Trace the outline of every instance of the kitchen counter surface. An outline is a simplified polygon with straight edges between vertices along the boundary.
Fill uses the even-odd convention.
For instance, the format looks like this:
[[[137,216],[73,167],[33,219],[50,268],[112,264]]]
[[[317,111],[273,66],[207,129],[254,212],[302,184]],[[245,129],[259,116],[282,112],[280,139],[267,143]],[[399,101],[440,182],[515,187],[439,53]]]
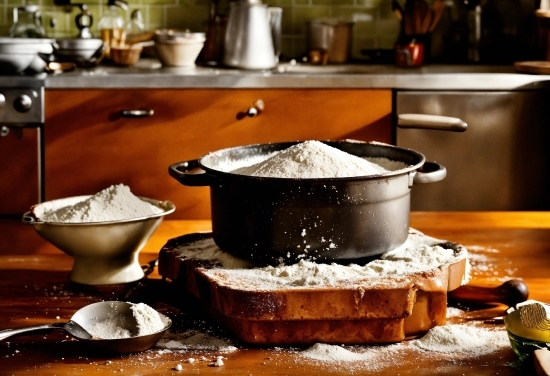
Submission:
[[[126,68],[104,65],[89,69],[79,69],[59,74],[51,74],[46,77],[45,84],[47,89],[110,88],[259,88],[347,88],[423,90],[503,90],[538,89],[550,87],[550,76],[521,74],[515,73],[513,66],[441,65],[428,65],[418,68],[402,68],[392,65],[374,65],[358,64],[323,66],[293,65],[288,63],[282,64],[270,71],[247,71],[235,69],[210,67],[162,67],[158,60],[150,59],[142,59],[135,66]]]
[[[336,364],[308,361],[296,354],[302,349],[258,348],[241,345],[235,352],[166,350],[155,348],[143,353],[124,356],[112,356],[90,352],[83,343],[71,340],[63,334],[51,332],[47,334],[10,338],[8,342],[0,342],[1,375],[26,375],[30,374],[51,375],[170,375],[179,374],[173,368],[180,363],[183,368],[180,374],[299,375],[326,374],[342,376],[367,370],[382,375],[477,374],[521,375],[520,371],[505,365],[517,358],[509,347],[487,355],[444,360],[429,355],[420,356],[402,352],[391,366],[380,367],[364,364],[362,368],[347,362]],[[126,286],[106,286],[99,288],[77,286],[68,282],[68,274],[73,260],[39,237],[31,227],[16,220],[0,220],[0,328],[5,329],[40,324],[67,321],[79,307],[96,301],[118,299],[146,302],[173,318],[175,324],[186,317],[187,308],[181,308],[182,296],[171,295],[169,282],[160,280],[155,271],[144,281]],[[472,264],[472,285],[495,286],[511,278],[523,278],[530,290],[530,298],[550,303],[550,212],[503,212],[481,213],[412,212],[411,226],[431,236],[460,243],[469,248]],[[144,264],[155,259],[160,249],[168,239],[187,233],[210,230],[210,221],[188,221],[165,220],[140,254],[140,259]],[[224,365],[220,367],[209,366],[218,355],[224,356]],[[192,364],[184,362],[191,356],[199,361]],[[502,325],[493,326],[498,330],[504,330]],[[190,301],[186,307],[193,311]],[[203,355],[207,360],[198,360]]]

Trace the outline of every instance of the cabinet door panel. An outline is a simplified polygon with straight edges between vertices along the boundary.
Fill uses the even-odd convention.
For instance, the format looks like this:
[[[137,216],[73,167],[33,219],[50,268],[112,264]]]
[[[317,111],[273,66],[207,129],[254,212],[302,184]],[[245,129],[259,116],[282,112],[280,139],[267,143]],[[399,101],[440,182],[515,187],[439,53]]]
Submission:
[[[12,127],[6,136],[0,138],[0,215],[5,216],[12,216],[19,217],[24,213],[29,210],[31,206],[36,204],[40,201],[39,184],[40,180],[39,169],[39,128],[22,128]]]
[[[227,147],[258,143],[313,139],[341,139],[348,138],[391,142],[391,92],[387,90],[248,90],[241,89],[213,90],[184,89],[168,90],[120,89],[114,90],[47,90],[46,95],[46,122],[45,127],[46,157],[46,200],[83,194],[92,194],[112,184],[123,183],[129,185],[135,194],[162,200],[168,199],[176,204],[177,209],[171,218],[210,218],[209,188],[182,186],[167,174],[168,166],[177,162],[199,158],[208,152]],[[154,115],[144,118],[121,118],[119,111],[141,108],[153,109]],[[263,100],[265,107],[256,117],[249,117],[243,114],[259,99]]]

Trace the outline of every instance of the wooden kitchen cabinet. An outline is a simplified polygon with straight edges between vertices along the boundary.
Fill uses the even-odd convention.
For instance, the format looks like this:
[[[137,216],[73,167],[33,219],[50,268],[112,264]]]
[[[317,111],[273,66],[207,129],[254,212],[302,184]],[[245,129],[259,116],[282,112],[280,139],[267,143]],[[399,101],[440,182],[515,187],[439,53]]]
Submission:
[[[113,184],[123,183],[128,185],[136,195],[171,201],[176,205],[176,211],[170,218],[193,219],[206,219],[210,217],[209,192],[208,187],[185,187],[168,175],[168,166],[174,163],[199,158],[208,152],[228,147],[259,143],[314,139],[355,139],[369,141],[391,142],[391,90],[360,90],[338,89],[314,90],[298,89],[98,89],[94,90],[46,90],[45,153],[45,186],[46,200],[85,194],[92,194]],[[153,116],[142,118],[125,118],[120,116],[120,110],[150,109],[154,111]],[[259,98],[264,102],[264,109],[256,116],[250,117],[245,114]]]
[[[16,127],[11,127],[0,136],[0,216],[13,217],[21,218],[22,214],[29,210],[31,206],[39,202],[41,194],[41,180],[39,164],[40,145],[39,138],[40,129],[35,127]]]

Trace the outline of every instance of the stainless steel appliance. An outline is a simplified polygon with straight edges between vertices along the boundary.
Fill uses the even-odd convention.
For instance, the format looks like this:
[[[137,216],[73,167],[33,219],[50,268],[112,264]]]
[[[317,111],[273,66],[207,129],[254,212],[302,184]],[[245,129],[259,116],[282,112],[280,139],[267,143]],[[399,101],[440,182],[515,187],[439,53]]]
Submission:
[[[279,45],[282,12],[282,8],[270,8],[259,0],[239,0],[230,3],[230,7],[227,26],[225,34],[223,63],[228,66],[245,69],[261,70],[274,68],[278,62],[279,51],[275,50]]]
[[[395,114],[413,113],[450,116],[460,118],[469,125],[465,132],[452,132],[437,130],[396,128],[396,145],[421,150],[428,160],[439,162],[447,168],[447,176],[444,181],[433,184],[413,187],[411,210],[550,210],[550,92],[546,90],[519,90],[515,91],[458,91],[454,92],[420,91],[397,91],[395,97]]]
[[[42,201],[44,197],[43,129],[44,119],[44,84],[45,74],[34,76],[0,76],[0,216],[20,216],[32,205]]]

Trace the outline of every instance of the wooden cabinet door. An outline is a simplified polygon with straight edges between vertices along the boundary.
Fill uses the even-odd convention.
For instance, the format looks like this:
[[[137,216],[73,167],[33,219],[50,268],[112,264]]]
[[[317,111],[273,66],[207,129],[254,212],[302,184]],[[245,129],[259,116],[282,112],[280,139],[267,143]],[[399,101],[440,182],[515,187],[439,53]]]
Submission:
[[[39,203],[40,197],[40,187],[39,154],[40,147],[39,142],[39,128],[29,127],[22,128],[16,127],[11,127],[6,135],[0,137],[0,215],[8,217],[21,217],[22,214],[29,210],[31,206]]]
[[[168,175],[168,166],[174,163],[199,158],[208,152],[228,147],[257,143],[315,139],[326,140],[349,139],[391,141],[391,91],[384,90],[206,89],[177,89],[171,90],[149,89],[100,89],[96,90],[46,90],[46,122],[45,126],[46,160],[46,200],[97,192],[112,184],[123,183],[130,186],[134,194],[161,200],[169,200],[175,203],[177,209],[171,218],[210,218],[209,188],[183,186]],[[151,109],[155,114],[145,118],[125,118],[120,116],[120,110]],[[259,98],[264,102],[264,109],[254,118],[245,114]]]

